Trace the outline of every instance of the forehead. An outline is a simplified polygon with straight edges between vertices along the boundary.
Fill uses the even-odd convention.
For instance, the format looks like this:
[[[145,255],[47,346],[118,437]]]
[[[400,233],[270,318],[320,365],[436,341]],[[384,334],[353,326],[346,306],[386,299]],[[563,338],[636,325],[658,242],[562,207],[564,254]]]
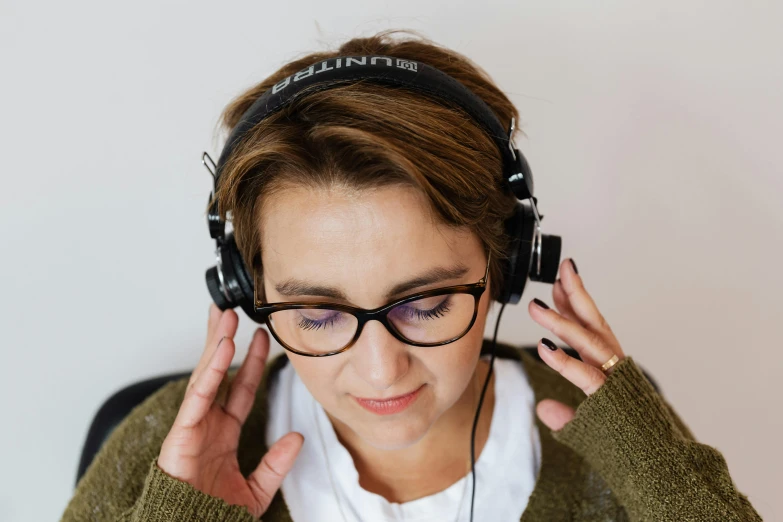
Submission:
[[[318,269],[339,273],[341,267],[354,271],[372,270],[390,274],[409,274],[414,268],[428,268],[434,264],[456,260],[467,262],[482,255],[480,241],[469,229],[452,227],[441,223],[431,208],[426,196],[413,187],[395,185],[358,191],[349,189],[315,189],[297,186],[280,190],[264,202],[260,221],[262,256],[265,272],[269,269],[270,275],[301,276],[306,277]],[[401,271],[399,266],[408,267]]]

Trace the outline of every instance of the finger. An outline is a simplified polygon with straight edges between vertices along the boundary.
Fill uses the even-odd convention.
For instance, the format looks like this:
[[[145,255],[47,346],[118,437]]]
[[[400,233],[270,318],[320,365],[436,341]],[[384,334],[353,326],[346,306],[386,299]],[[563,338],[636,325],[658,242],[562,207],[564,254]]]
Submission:
[[[258,466],[252,473],[248,479],[248,483],[261,507],[261,515],[265,512],[285,477],[291,469],[304,441],[303,436],[297,432],[289,432],[272,445],[269,450],[264,456]]]
[[[573,309],[563,288],[561,279],[557,279],[553,287],[553,301],[557,310],[559,311],[561,315],[577,323],[581,324],[581,322]]]
[[[554,333],[569,346],[577,350],[582,360],[591,365],[599,367],[608,360],[616,353],[599,334],[582,326],[582,325],[564,317],[544,303],[545,308],[539,305],[535,299],[529,303],[529,313],[535,321]]]
[[[218,327],[223,318],[223,313],[214,302],[210,304],[209,311],[207,332],[205,346],[200,358],[194,369],[191,373],[188,384],[188,389],[190,388],[198,376],[201,370],[211,357],[213,352],[211,343]]]
[[[224,337],[234,338],[238,327],[238,316],[233,309],[228,309],[221,314],[213,334],[206,344],[200,360],[193,371],[189,380],[188,388],[192,386],[208,363],[214,354],[215,349],[220,341]]]
[[[206,350],[213,337],[223,315],[223,313],[213,301],[209,308],[208,324],[205,348],[200,359],[190,377],[188,387],[194,382],[200,370],[208,360],[212,353],[212,350]]]
[[[237,420],[240,425],[244,423],[255,401],[257,389],[262,377],[269,349],[269,337],[265,330],[258,328],[254,334],[246,356],[232,382],[228,400],[225,408],[226,412]]]
[[[606,376],[597,368],[575,358],[570,356],[557,346],[555,350],[551,350],[542,338],[538,345],[538,352],[541,358],[545,363],[583,391],[588,396],[595,392],[606,381]]]
[[[572,420],[575,415],[574,409],[558,401],[551,399],[544,399],[537,404],[536,408],[536,412],[543,423],[552,430],[555,431],[562,429],[565,425]]]
[[[229,337],[223,337],[219,343],[206,367],[186,392],[175,422],[181,428],[191,428],[199,423],[210,409],[215,400],[220,385],[232,361],[235,350],[233,340]]]
[[[608,340],[620,358],[624,355],[620,346],[611,328],[599,310],[594,301],[585,288],[581,276],[575,271],[569,257],[560,264],[562,287],[575,314],[586,328],[603,336]]]
[[[222,312],[217,305],[212,301],[209,308],[207,335],[206,339],[211,339],[222,315]]]

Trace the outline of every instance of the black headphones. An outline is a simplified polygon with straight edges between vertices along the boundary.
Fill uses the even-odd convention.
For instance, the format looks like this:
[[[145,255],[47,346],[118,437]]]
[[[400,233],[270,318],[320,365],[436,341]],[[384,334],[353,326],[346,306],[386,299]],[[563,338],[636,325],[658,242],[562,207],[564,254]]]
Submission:
[[[511,191],[519,200],[512,216],[505,221],[505,229],[510,239],[508,260],[503,262],[504,287],[498,302],[515,304],[519,302],[528,279],[551,284],[555,282],[560,262],[561,240],[559,236],[542,234],[540,225],[543,215],[539,215],[534,190],[533,176],[526,160],[511,140],[515,123],[513,119],[507,132],[489,106],[462,83],[439,69],[417,61],[378,55],[329,57],[285,78],[264,93],[246,111],[227,139],[217,165],[205,151],[201,159],[215,182],[208,203],[212,200],[225,162],[243,135],[266,117],[282,108],[295,99],[306,89],[306,94],[358,81],[369,81],[387,85],[400,86],[456,103],[477,121],[495,142],[502,156],[504,177]],[[253,279],[242,259],[231,232],[225,236],[225,222],[221,220],[214,200],[209,208],[207,219],[210,235],[216,242],[216,265],[206,270],[206,283],[213,300],[221,310],[240,306],[250,318],[260,323],[255,317]]]

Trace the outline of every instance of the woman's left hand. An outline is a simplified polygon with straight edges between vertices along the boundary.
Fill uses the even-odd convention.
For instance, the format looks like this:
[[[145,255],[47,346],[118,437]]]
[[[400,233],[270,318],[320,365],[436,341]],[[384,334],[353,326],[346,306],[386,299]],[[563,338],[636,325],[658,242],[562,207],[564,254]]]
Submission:
[[[556,310],[539,307],[534,300],[529,303],[529,312],[533,320],[552,332],[566,344],[578,352],[582,361],[570,356],[561,349],[551,350],[542,340],[538,346],[538,353],[544,362],[586,393],[590,395],[603,385],[611,369],[605,374],[600,367],[615,355],[621,360],[626,356],[610,327],[583,286],[582,280],[569,258],[562,262],[560,268],[560,277],[553,286],[553,298]],[[545,399],[538,403],[536,410],[541,421],[552,430],[559,430],[574,417],[575,409],[552,399]]]

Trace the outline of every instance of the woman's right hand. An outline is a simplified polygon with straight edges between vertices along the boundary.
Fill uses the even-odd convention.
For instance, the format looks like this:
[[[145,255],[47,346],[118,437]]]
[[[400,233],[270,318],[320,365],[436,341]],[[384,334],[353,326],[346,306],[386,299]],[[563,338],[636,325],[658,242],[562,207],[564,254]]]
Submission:
[[[296,432],[290,432],[274,443],[253,472],[246,479],[241,473],[237,458],[240,431],[253,405],[257,388],[261,380],[269,348],[269,334],[260,327],[255,332],[247,355],[230,386],[225,402],[216,398],[219,387],[232,361],[235,351],[234,337],[238,324],[238,315],[231,309],[222,312],[213,302],[210,306],[206,347],[198,364],[192,374],[176,419],[163,443],[157,461],[158,467],[170,476],[190,484],[203,493],[221,498],[229,504],[244,505],[254,516],[259,517],[267,510],[284,477],[291,469],[304,441],[303,436]]]

